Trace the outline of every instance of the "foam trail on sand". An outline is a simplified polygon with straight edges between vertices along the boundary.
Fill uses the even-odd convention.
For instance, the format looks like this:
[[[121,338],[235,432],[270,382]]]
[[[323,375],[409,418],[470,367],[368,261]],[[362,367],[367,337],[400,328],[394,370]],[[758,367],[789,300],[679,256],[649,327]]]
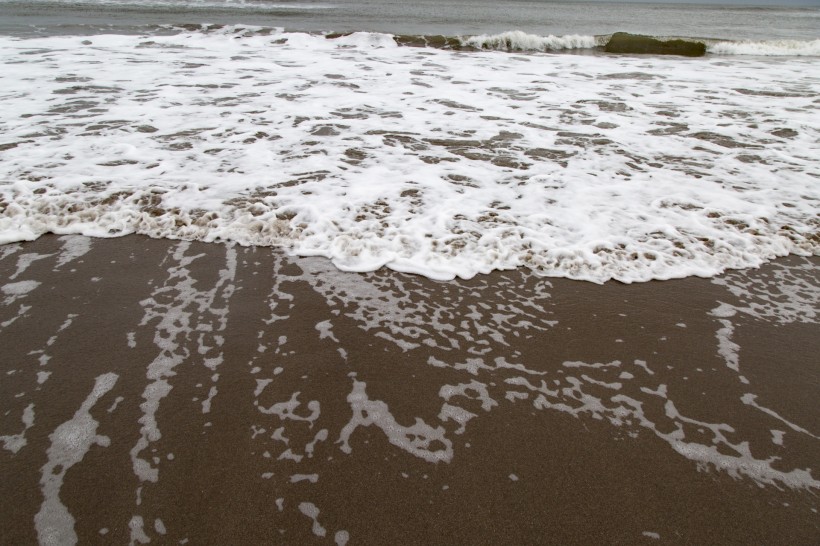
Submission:
[[[1,435],[0,439],[3,443],[3,448],[15,454],[21,449],[27,445],[27,441],[25,437],[26,432],[33,426],[35,417],[34,404],[32,403],[25,407],[21,419],[24,427],[21,433],[6,435]]]
[[[370,401],[366,393],[366,384],[353,378],[353,389],[347,398],[353,412],[352,418],[342,430],[338,441],[341,445],[341,449],[346,453],[351,453],[350,438],[354,431],[359,427],[366,427],[374,425],[382,430],[387,436],[390,443],[428,462],[450,462],[453,455],[453,444],[445,435],[445,430],[441,427],[434,428],[417,417],[414,424],[408,427],[399,424],[389,411],[389,407],[383,401]],[[431,445],[442,445],[442,449],[433,449]]]
[[[96,378],[94,388],[71,419],[62,424],[49,436],[51,444],[47,451],[48,461],[42,468],[42,477],[40,482],[44,499],[39,512],[35,516],[34,520],[40,544],[51,545],[77,544],[78,539],[74,529],[74,518],[60,499],[60,491],[66,474],[69,469],[80,462],[95,444],[106,448],[110,443],[110,438],[96,434],[99,423],[91,416],[90,411],[100,398],[111,390],[118,380],[118,374],[108,373]]]
[[[303,502],[299,504],[299,511],[313,521],[312,530],[313,534],[320,537],[324,537],[326,534],[326,530],[318,521],[318,516],[320,511],[312,502]]]
[[[223,332],[227,326],[228,314],[227,302],[235,290],[233,282],[236,274],[236,248],[226,248],[224,266],[216,272],[216,280],[201,289],[190,269],[191,265],[205,255],[189,255],[190,243],[180,242],[172,247],[166,259],[174,264],[168,269],[168,279],[155,288],[151,296],[140,302],[145,311],[140,326],[152,325],[154,329],[153,341],[158,351],[157,356],[147,365],[146,378],[148,382],[142,393],[141,414],[139,421],[139,438],[130,451],[133,471],[140,483],[136,491],[136,505],[141,505],[143,488],[159,481],[159,459],[156,455],[159,447],[153,447],[162,437],[157,416],[162,402],[173,390],[172,380],[178,373],[174,370],[184,363],[200,364],[210,372],[214,372],[223,360],[222,346],[224,342]],[[146,536],[142,514],[135,514],[131,521],[132,543],[141,542]],[[217,391],[218,373],[212,373],[207,396],[201,404],[202,414],[208,414]],[[196,349],[190,352],[189,344]]]
[[[55,269],[59,269],[65,265],[81,257],[89,252],[93,241],[87,237],[77,236],[63,236],[61,240],[63,247],[60,253]]]
[[[37,288],[41,283],[38,281],[29,280],[25,281],[20,281],[6,284],[0,287],[0,290],[7,296],[4,301],[4,305],[10,305],[19,298],[23,297]]]

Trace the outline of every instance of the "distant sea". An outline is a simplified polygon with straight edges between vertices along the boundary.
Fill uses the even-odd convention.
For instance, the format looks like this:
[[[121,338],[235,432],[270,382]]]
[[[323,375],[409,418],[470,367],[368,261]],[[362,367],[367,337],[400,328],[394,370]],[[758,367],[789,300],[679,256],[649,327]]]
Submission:
[[[626,282],[720,273],[726,269],[752,267],[785,254],[817,255],[820,250],[820,115],[820,8],[591,2],[454,0],[405,2],[365,0],[321,1],[0,1],[0,243],[34,239],[47,232],[113,237],[135,232],[160,237],[283,247],[294,254],[326,256],[343,270],[366,271],[385,266],[438,279],[523,267],[544,275],[603,282],[613,278]],[[606,54],[602,48],[617,30],[704,42],[708,54],[701,58]]]
[[[239,24],[282,28],[291,31],[373,32],[412,35],[469,35],[494,34],[514,30],[536,35],[605,35],[620,31],[669,36],[673,35],[726,40],[817,40],[820,26],[820,7],[746,6],[735,4],[635,3],[533,0],[338,0],[103,0],[75,1],[1,0],[0,5],[0,34],[97,34],[103,31],[125,33],[149,32],[162,25],[195,24]]]

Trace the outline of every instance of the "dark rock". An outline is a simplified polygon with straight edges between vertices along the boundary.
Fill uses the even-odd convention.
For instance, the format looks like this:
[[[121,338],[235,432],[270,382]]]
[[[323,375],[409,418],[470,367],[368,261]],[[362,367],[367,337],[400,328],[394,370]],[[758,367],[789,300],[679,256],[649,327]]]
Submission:
[[[650,54],[677,55],[694,57],[706,55],[706,45],[700,42],[682,40],[678,39],[666,41],[662,41],[648,36],[619,32],[612,35],[604,50],[609,53],[627,53]]]

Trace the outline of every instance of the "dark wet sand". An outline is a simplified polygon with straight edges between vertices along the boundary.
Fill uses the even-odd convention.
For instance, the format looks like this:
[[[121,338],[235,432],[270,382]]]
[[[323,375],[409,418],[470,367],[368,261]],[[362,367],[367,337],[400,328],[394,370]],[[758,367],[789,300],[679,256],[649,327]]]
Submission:
[[[378,544],[817,544],[820,540],[820,410],[820,331],[817,324],[820,259],[789,257],[755,270],[732,273],[718,281],[694,278],[634,285],[586,283],[533,277],[522,271],[500,272],[470,280],[441,283],[388,271],[362,275],[336,272],[325,260],[287,258],[277,251],[143,238],[96,239],[82,256],[82,238],[46,236],[32,243],[0,247],[0,445],[0,543],[11,545],[32,544],[47,538],[84,544],[300,544],[321,543]],[[463,427],[445,413],[469,417]]]

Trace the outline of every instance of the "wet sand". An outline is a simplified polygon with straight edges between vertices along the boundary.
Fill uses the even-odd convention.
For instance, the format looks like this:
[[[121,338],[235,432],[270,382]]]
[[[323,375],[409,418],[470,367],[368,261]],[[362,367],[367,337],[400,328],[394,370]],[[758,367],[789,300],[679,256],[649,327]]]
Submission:
[[[816,544],[820,539],[820,410],[820,333],[818,325],[820,259],[793,257],[714,279],[695,278],[630,285],[539,278],[520,270],[443,283],[384,270],[368,274],[340,273],[324,259],[290,258],[275,250],[128,237],[113,239],[47,236],[28,244],[0,246],[0,543],[161,544],[637,544]]]

